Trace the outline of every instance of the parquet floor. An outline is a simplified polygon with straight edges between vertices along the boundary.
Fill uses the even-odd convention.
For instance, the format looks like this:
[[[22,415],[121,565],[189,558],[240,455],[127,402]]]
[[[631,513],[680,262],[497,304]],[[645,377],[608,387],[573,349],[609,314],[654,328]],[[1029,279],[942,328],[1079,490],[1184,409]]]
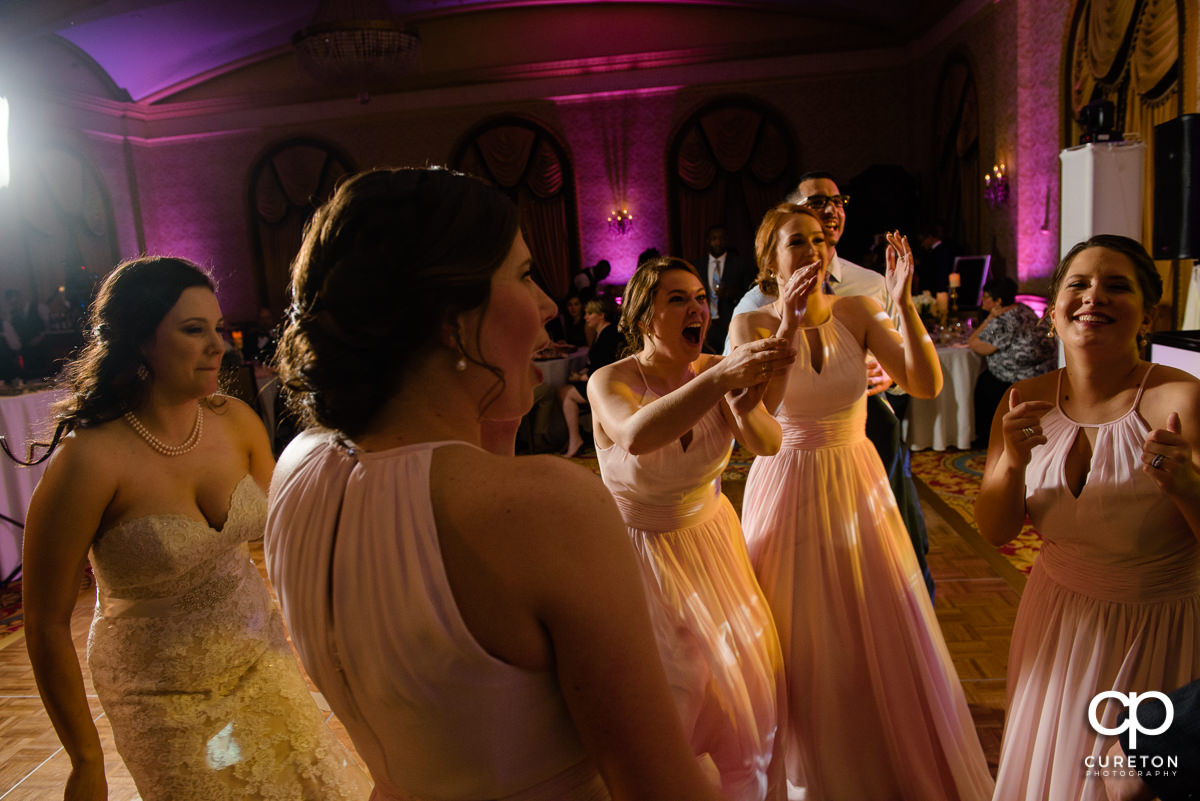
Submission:
[[[1010,634],[1024,577],[1012,568],[958,518],[956,514],[930,494],[921,493],[931,542],[929,561],[937,586],[936,613],[957,669],[987,758],[994,772],[998,758],[1003,720],[1005,668]],[[70,767],[39,699],[21,634],[0,641],[0,801],[51,801],[62,797],[62,789]],[[112,734],[84,670],[85,686],[105,750],[110,801],[138,801],[139,795],[112,744]],[[74,641],[82,659],[95,596],[89,593],[81,595],[72,618]],[[331,715],[331,724],[346,745],[350,744],[345,732]],[[733,496],[740,488],[729,487]],[[740,507],[740,495],[733,501]]]

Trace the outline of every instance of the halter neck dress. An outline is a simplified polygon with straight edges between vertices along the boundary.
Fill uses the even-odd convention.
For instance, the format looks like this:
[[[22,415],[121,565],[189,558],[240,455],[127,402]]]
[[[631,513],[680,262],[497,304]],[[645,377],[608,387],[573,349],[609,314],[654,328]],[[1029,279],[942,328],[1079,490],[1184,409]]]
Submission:
[[[657,642],[678,709],[695,754],[706,762],[710,758],[720,775],[722,795],[731,801],[756,801],[786,798],[780,729],[785,716],[782,657],[771,614],[750,566],[737,515],[721,490],[721,477],[731,454],[732,434],[717,403],[696,424],[686,445],[678,440],[649,453],[634,455],[616,444],[596,450],[602,475],[619,508],[640,561]],[[639,402],[644,406],[659,397],[648,388]]]
[[[302,662],[349,733],[376,782],[373,801],[605,801],[611,796],[586,755],[554,672],[519,669],[489,654],[473,636],[463,619],[446,574],[430,492],[430,465],[439,447],[475,447],[464,442],[432,442],[368,452],[349,447],[330,431],[311,429],[294,439],[281,457],[272,482],[265,544],[270,574]]]
[[[743,524],[753,565],[776,620],[785,659],[790,720],[786,761],[789,782],[806,787],[806,801],[988,801],[994,787],[959,681],[939,628],[923,578],[877,451],[865,435],[867,381],[864,349],[835,314],[815,328],[823,355],[820,371],[815,369],[807,336],[800,336],[777,418],[783,427],[783,446],[777,455],[756,458],[750,470],[743,509]]]
[[[1091,774],[1084,760],[1102,756],[1116,738],[1098,735],[1088,722],[1088,705],[1100,691],[1171,691],[1200,676],[1200,545],[1177,508],[1141,470],[1143,442],[1150,429],[1138,411],[1152,364],[1143,377],[1129,411],[1111,422],[1085,425],[1071,420],[1061,407],[1062,371],[1058,375],[1055,406],[1040,421],[1048,443],[1035,448],[1025,474],[1027,511],[1044,542],[1022,596],[1011,642],[1008,669],[1008,705],[996,797],[1008,801],[1106,801],[1102,776]],[[1096,428],[1091,466],[1078,497],[1067,486],[1065,466],[1069,452],[1083,428]],[[1124,707],[1110,700],[1099,710],[1102,725],[1111,729]]]

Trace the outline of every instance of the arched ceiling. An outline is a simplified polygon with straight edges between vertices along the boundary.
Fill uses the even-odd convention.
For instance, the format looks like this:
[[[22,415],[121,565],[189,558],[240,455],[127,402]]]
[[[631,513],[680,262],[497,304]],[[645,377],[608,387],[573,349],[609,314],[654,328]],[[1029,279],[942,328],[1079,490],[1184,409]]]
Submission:
[[[318,0],[0,0],[0,49],[45,34],[58,34],[88,55],[135,101],[171,93],[172,88],[286,51],[292,35],[312,20]],[[826,52],[905,44],[930,29],[959,3],[954,0],[643,0],[387,0],[391,12],[419,33],[423,26],[445,25],[449,16],[475,29],[507,15],[509,24],[516,14],[524,25],[536,26],[539,15],[561,19],[567,11],[601,13],[615,21],[624,16],[653,13],[659,23],[677,15],[681,26],[694,24],[702,13],[720,20],[729,42],[708,30],[702,42],[708,49],[735,57],[761,52],[776,55],[790,47]],[[591,48],[626,53],[620,43],[629,39],[627,33],[608,43],[597,30]],[[809,29],[813,35],[782,38],[781,32]],[[813,44],[820,31],[828,31],[830,41]]]

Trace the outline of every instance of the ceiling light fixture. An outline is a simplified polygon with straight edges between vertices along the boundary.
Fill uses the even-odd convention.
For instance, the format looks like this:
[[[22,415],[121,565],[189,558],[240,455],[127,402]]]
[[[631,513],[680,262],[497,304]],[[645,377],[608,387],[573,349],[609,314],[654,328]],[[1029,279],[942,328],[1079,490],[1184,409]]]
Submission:
[[[406,31],[402,23],[393,16],[382,0],[321,0],[312,22],[292,36],[292,42],[302,67],[321,83],[353,89],[360,103],[369,102],[369,90],[393,83],[416,69],[420,51],[420,39],[413,33]]]

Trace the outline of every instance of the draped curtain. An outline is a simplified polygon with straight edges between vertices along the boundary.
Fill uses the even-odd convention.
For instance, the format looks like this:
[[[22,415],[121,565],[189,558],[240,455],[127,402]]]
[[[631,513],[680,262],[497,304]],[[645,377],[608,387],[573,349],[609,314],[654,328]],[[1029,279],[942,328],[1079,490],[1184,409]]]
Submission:
[[[685,121],[673,138],[669,158],[671,226],[670,231],[670,251],[695,259],[704,252],[706,229],[715,224],[724,224],[732,247],[749,264],[754,261],[753,239],[758,225],[767,210],[783,200],[796,181],[795,149],[785,121],[777,112],[748,99],[732,98],[710,102]]]
[[[115,264],[117,256],[114,223],[108,194],[97,172],[79,154],[51,145],[35,153],[28,179],[13,185],[21,215],[19,225],[28,277],[27,294],[65,314],[67,321],[79,320],[89,299],[92,278],[108,272]]]
[[[1184,111],[1180,78],[1183,25],[1182,11],[1176,0],[1079,0],[1075,13],[1069,51],[1071,55],[1066,96],[1069,100],[1069,144],[1077,143],[1082,130],[1076,121],[1083,106],[1093,100],[1112,100],[1116,109],[1115,131],[1139,134],[1147,149],[1147,170],[1154,162],[1153,127],[1177,117]],[[1143,229],[1147,238],[1153,229],[1153,180],[1146,180],[1143,189]],[[1176,280],[1171,282],[1171,302],[1179,307],[1179,283],[1182,275],[1173,262],[1158,262],[1164,276],[1174,275]]]
[[[487,179],[508,194],[518,206],[521,229],[532,254],[534,275],[551,297],[560,300],[566,296],[570,288],[571,278],[580,262],[573,168],[565,150],[548,130],[530,119],[503,117],[487,121],[473,129],[457,147],[451,164],[455,169]]]
[[[275,146],[254,165],[251,174],[251,230],[255,239],[256,268],[258,272],[259,304],[270,309],[274,317],[278,317],[286,306],[291,263],[299,249],[305,225],[317,207],[331,196],[338,180],[354,170],[348,159],[327,145],[309,140],[291,140]]]
[[[961,245],[966,253],[984,253],[982,204],[979,179],[988,166],[980,164],[979,143],[979,108],[976,84],[969,64],[960,57],[951,57],[944,68],[937,95],[934,124],[935,170],[934,201],[935,218],[943,223],[948,239]]]

